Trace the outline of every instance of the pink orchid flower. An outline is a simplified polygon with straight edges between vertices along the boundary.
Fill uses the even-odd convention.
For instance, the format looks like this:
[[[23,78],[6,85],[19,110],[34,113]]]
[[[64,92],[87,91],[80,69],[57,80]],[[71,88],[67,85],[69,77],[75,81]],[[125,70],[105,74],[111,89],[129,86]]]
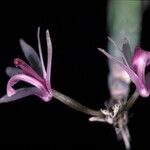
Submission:
[[[150,78],[149,80],[148,75],[145,75],[145,71],[146,67],[150,64],[150,52],[143,50],[139,47],[135,47],[134,53],[132,57],[125,54],[127,54],[129,50],[129,43],[127,39],[125,39],[122,48],[122,60],[119,60],[119,59],[112,56],[104,50],[99,48],[97,48],[111,60],[115,63],[116,63],[122,67],[122,69],[126,71],[129,76],[131,80],[136,86],[137,89],[139,93],[142,97],[148,97],[150,93]],[[116,47],[118,47],[113,40],[109,38],[109,40],[111,40]]]
[[[19,58],[15,58],[14,60],[14,64],[19,68],[9,67],[7,67],[6,72],[11,78],[9,80],[7,84],[7,95],[3,96],[0,100],[1,101],[7,102],[15,100],[31,95],[35,95],[41,98],[42,100],[47,102],[47,101],[51,100],[52,96],[52,91],[50,81],[51,72],[52,52],[52,46],[49,33],[48,29],[46,32],[47,48],[47,69],[45,69],[42,52],[40,40],[40,28],[38,28],[37,38],[38,40],[39,57],[38,55],[34,49],[23,40],[21,38],[20,43],[20,44],[25,56],[27,59],[30,65],[29,66],[26,62]],[[16,84],[20,81],[24,81],[34,86],[22,88],[16,90],[12,87]]]

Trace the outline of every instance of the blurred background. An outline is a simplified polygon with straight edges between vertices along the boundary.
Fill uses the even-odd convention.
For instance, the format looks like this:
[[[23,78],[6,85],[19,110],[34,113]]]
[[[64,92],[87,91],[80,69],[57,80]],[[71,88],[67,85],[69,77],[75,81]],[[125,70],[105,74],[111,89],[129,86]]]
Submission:
[[[37,27],[41,26],[41,38],[43,50],[43,54],[46,59],[46,48],[45,33],[46,29],[49,29],[53,46],[52,79],[52,87],[57,90],[73,98],[83,104],[91,108],[96,109],[104,108],[104,101],[109,99],[109,93],[107,83],[108,67],[107,58],[102,55],[96,48],[100,47],[107,50],[107,39],[108,33],[106,27],[107,1],[102,1],[97,4],[82,5],[78,4],[68,4],[64,7],[59,3],[56,5],[41,2],[32,6],[28,3],[21,2],[17,7],[7,7],[0,12],[0,93],[2,97],[6,92],[6,85],[9,78],[5,73],[5,68],[8,66],[14,66],[13,60],[16,56],[25,59],[19,44],[19,39],[22,38],[30,45],[37,50]],[[122,142],[117,141],[113,127],[107,124],[96,122],[92,123],[88,121],[89,116],[73,110],[53,98],[50,102],[46,103],[34,96],[30,96],[14,102],[0,105],[0,149],[38,149],[45,150],[49,149],[53,150],[57,149],[96,150],[105,150],[109,149],[124,150],[124,146]],[[145,99],[139,98],[129,114],[129,127],[131,134],[131,145],[132,149],[149,149],[149,138],[150,130],[149,126],[150,103],[149,98]],[[143,49],[150,50],[150,40],[149,36],[150,32],[150,24],[149,20],[150,16],[150,8],[147,8],[142,19],[141,46]],[[134,88],[132,84],[132,92]],[[17,86],[22,86],[22,83]]]

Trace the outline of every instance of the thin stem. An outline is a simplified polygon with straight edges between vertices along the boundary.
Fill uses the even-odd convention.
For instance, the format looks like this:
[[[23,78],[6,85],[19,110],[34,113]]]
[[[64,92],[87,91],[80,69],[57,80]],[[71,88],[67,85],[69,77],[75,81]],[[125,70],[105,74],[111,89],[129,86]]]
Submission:
[[[101,110],[94,110],[87,107],[81,104],[75,100],[57,91],[53,89],[52,88],[53,97],[65,104],[73,109],[74,109],[83,113],[94,116],[99,116],[97,117],[103,118],[106,116],[104,115],[99,111]]]
[[[124,104],[120,110],[119,109],[117,116],[116,114],[116,119],[119,119],[120,116],[126,111],[126,112],[129,111],[129,110],[133,105],[139,96],[139,94],[137,90],[136,90],[128,100],[125,105]]]

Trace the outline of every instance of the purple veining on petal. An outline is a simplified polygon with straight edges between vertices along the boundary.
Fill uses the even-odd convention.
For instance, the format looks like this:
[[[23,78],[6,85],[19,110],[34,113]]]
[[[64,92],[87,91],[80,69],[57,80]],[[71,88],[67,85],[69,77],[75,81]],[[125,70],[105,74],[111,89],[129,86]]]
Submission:
[[[146,52],[144,52],[141,48],[137,47],[136,46],[134,54],[132,58],[132,66],[131,66],[135,73],[136,73],[143,83],[144,85],[145,83],[145,69],[147,65],[147,62],[148,58],[146,54]]]
[[[27,82],[31,84],[37,88],[38,88],[40,92],[39,94],[35,94],[45,101],[49,101],[52,97],[52,93],[51,91],[47,91],[47,89],[41,82],[36,79],[31,77],[24,74],[17,74],[19,75],[15,75],[11,78],[10,79],[8,82],[7,87],[7,93],[8,97],[10,97],[15,94],[16,94],[16,91],[12,86],[18,82],[18,81],[22,81]]]
[[[9,79],[11,80],[8,81],[7,88],[7,92],[8,96],[12,96],[15,92],[15,90],[11,87],[15,85],[13,84],[17,84],[15,83],[19,81],[24,81],[29,83],[33,85],[39,89],[43,92],[43,96],[44,95],[48,92],[42,83],[36,79],[32,77],[28,76],[24,74],[17,74],[19,75],[15,75]]]
[[[40,77],[30,66],[21,59],[19,58],[15,58],[14,60],[14,64],[18,67],[20,67],[22,69],[23,73],[31,76],[42,82],[45,80],[41,78],[43,77]]]

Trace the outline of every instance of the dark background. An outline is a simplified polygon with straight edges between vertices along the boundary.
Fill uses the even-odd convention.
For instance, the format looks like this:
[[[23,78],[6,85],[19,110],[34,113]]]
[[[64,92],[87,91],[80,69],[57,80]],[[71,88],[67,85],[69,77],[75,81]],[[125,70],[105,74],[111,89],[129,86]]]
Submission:
[[[63,6],[59,3],[59,6],[46,3],[39,3],[40,7],[36,5],[30,6],[30,2],[25,5],[22,1],[18,6],[4,9],[0,14],[0,88],[0,94],[3,95],[6,93],[6,85],[9,78],[5,75],[5,68],[8,66],[13,66],[13,59],[16,57],[24,58],[23,54],[19,45],[19,38],[22,38],[36,49],[37,49],[37,42],[36,38],[37,28],[39,25],[41,28],[41,35],[43,50],[46,57],[45,29],[49,29],[53,46],[52,84],[53,88],[75,99],[85,105],[95,109],[102,108],[105,100],[109,99],[109,94],[107,84],[107,76],[108,72],[107,59],[96,49],[99,47],[106,49],[107,45],[106,15],[107,1],[103,1],[94,6],[90,4],[87,8],[84,4],[83,7],[79,4],[75,5],[74,3]],[[117,142],[115,133],[112,127],[106,124],[96,122],[92,123],[88,121],[89,116],[73,110],[53,98],[50,102],[46,103],[34,96],[30,96],[14,102],[0,105],[0,149],[38,149],[45,150],[49,149],[53,150],[57,149],[96,150],[105,150],[109,149],[124,150],[123,142]],[[129,125],[132,141],[131,140],[132,149],[149,149],[150,119],[150,103],[149,98],[145,99],[139,98],[130,113],[130,120]],[[149,21],[150,17],[150,9],[148,9],[144,14],[142,22],[141,45],[143,49],[150,50],[150,40],[149,36],[150,32],[150,25]]]

